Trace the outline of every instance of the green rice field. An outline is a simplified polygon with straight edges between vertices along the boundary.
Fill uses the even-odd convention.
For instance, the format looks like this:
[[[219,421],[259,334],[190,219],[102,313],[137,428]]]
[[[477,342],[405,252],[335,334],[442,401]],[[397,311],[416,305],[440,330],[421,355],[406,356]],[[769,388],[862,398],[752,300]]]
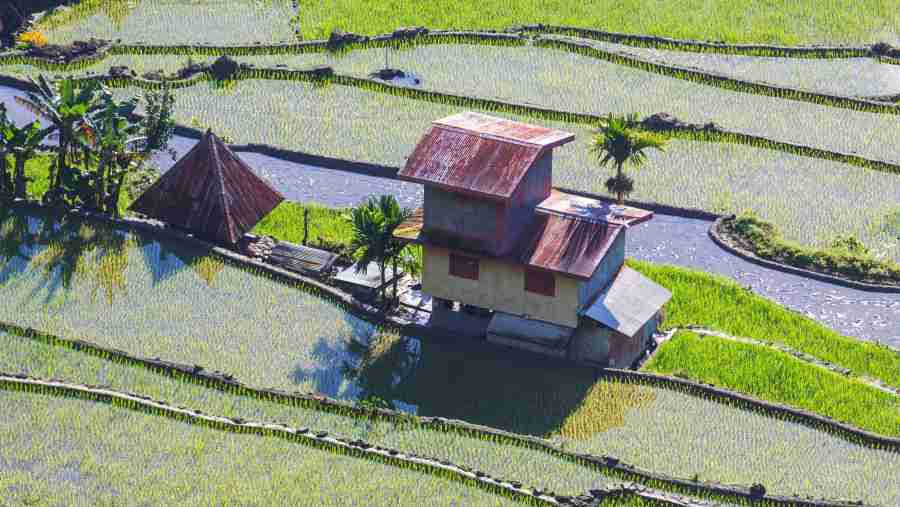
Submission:
[[[62,378],[72,382],[107,385],[119,390],[139,393],[158,399],[215,414],[260,421],[278,421],[294,427],[305,427],[327,431],[345,438],[359,438],[370,443],[404,450],[469,466],[497,477],[516,478],[525,483],[561,494],[573,494],[617,482],[596,471],[549,455],[543,452],[450,433],[401,426],[390,422],[362,420],[348,416],[297,406],[290,406],[231,394],[174,379],[139,367],[125,365],[66,348],[0,332],[0,345],[4,351],[0,361],[0,371],[14,371],[42,378]]]
[[[291,23],[308,39],[325,38],[335,28],[368,34],[391,32],[398,26],[427,26],[431,28],[484,29],[504,29],[512,25],[527,23],[557,24],[680,38],[785,44],[842,43],[870,44],[878,40],[896,41],[900,16],[891,0],[860,0],[850,3],[840,0],[758,1],[735,4],[727,0],[702,1],[698,0],[655,1],[651,2],[591,0],[582,2],[523,0],[511,4],[497,0],[460,0],[449,10],[444,4],[376,1],[361,8],[358,0],[299,1],[299,10],[291,13],[288,0],[231,0],[227,2],[197,1],[172,7],[172,2],[163,0],[113,1],[81,0],[81,12],[56,18],[57,25],[45,23],[52,41],[75,37],[98,36],[134,41],[157,42],[212,40],[239,42],[254,35],[250,40],[285,38]],[[222,28],[234,28],[233,34]]]
[[[295,40],[290,20],[295,13],[291,0],[192,0],[188,2],[164,0],[83,0],[72,7],[62,9],[40,21],[35,28],[44,31],[51,43],[64,44],[93,37],[121,41],[125,43],[176,44],[194,43],[231,44],[262,42],[272,43]]]
[[[0,391],[0,403],[18,408],[0,412],[0,494],[14,505],[286,505],[323,506],[367,505],[377,506],[460,505],[506,506],[523,504],[473,487],[423,473],[333,453],[276,438],[220,431],[104,404],[28,393]]]
[[[702,336],[686,331],[678,331],[642,369],[662,374],[685,376],[694,380],[749,394],[755,397],[798,407],[864,428],[877,433],[900,436],[900,397],[816,366],[793,358],[782,352],[764,346],[740,343],[709,336]]]
[[[842,335],[796,312],[791,311],[768,299],[749,291],[733,280],[722,276],[669,265],[661,265],[627,258],[626,264],[672,292],[672,299],[666,304],[666,318],[662,327],[667,328],[696,325],[733,335],[768,341],[779,342],[818,358],[849,369],[855,374],[879,379],[894,387],[900,387],[900,356],[892,349]]]
[[[389,53],[389,65],[414,74],[421,79],[423,88],[443,92],[529,104],[570,112],[597,114],[637,112],[642,116],[665,111],[685,121],[702,124],[712,121],[724,129],[900,164],[900,150],[896,142],[900,127],[897,115],[864,112],[723,89],[628,67],[559,49],[536,47],[514,47],[468,44],[421,45]],[[264,67],[273,67],[280,64],[299,69],[313,64],[329,64],[339,73],[363,77],[384,66],[384,49],[357,49],[339,57],[322,54],[241,57],[237,60]],[[159,68],[173,71],[186,61],[186,57],[118,55],[88,69],[103,74],[111,65],[128,65],[140,73]],[[853,83],[874,81],[865,77],[849,78],[862,72],[857,66],[841,60],[772,59],[791,65],[828,65],[829,69],[844,69],[828,78],[828,82],[845,83],[845,94],[856,94]],[[900,93],[900,66],[879,64],[884,81],[894,81],[893,93]],[[788,72],[758,70],[756,80],[771,75],[792,75]],[[669,52],[707,59],[720,56]],[[820,71],[818,81],[825,79]]]
[[[195,253],[193,257],[174,245],[162,244],[71,220],[55,231],[33,216],[25,223],[4,223],[4,267],[0,275],[0,320],[62,336],[83,339],[146,357],[158,357],[230,373],[251,385],[315,392],[350,400],[375,396],[390,401],[396,408],[421,415],[438,415],[516,432],[548,437],[570,450],[614,455],[643,467],[676,475],[748,484],[763,481],[776,493],[858,498],[889,504],[900,497],[888,478],[899,472],[896,454],[860,447],[819,431],[665,389],[596,380],[590,369],[547,369],[544,359],[475,342],[446,344],[380,333],[325,301]],[[516,451],[528,464],[503,464],[495,447],[455,436],[424,436],[427,430],[399,431],[387,424],[367,427],[332,415],[313,418],[283,407],[270,413],[258,402],[242,401],[198,387],[163,381],[148,372],[137,374],[95,358],[6,335],[2,363],[37,376],[63,376],[75,381],[110,384],[212,412],[274,416],[264,418],[323,428],[341,435],[348,426],[359,437],[427,454],[434,449],[471,466],[534,475],[536,469],[564,471],[559,462],[546,456],[532,461],[533,451]],[[578,490],[603,478],[569,471],[550,484]],[[462,449],[451,450],[453,443],[466,441]]]
[[[900,66],[880,62],[871,58],[809,59],[703,53],[639,47],[598,41],[589,41],[594,45],[605,50],[628,53],[642,59],[648,59],[670,65],[692,67],[746,81],[761,81],[785,87],[797,88],[838,95],[863,96],[876,96],[900,93]]]
[[[900,177],[887,173],[865,170],[855,166],[744,145],[672,140],[665,153],[650,152],[647,166],[635,174],[633,199],[723,212],[753,209],[765,220],[778,224],[787,239],[819,247],[836,234],[856,233],[877,255],[900,260],[900,246],[884,222],[896,206],[900,192]],[[230,92],[210,93],[210,85],[203,84],[176,91],[176,119],[181,123],[199,122],[211,126],[221,135],[231,136],[237,144],[256,142],[332,157],[401,166],[432,121],[465,110],[461,108],[401,98],[339,85],[322,88],[303,83],[264,80],[238,81]],[[610,170],[600,171],[588,151],[591,129],[578,125],[541,121],[543,125],[576,133],[576,140],[554,152],[554,185],[606,194],[603,183]],[[116,96],[123,97],[139,93],[135,88],[116,89]],[[525,121],[535,120],[504,114],[497,115]]]

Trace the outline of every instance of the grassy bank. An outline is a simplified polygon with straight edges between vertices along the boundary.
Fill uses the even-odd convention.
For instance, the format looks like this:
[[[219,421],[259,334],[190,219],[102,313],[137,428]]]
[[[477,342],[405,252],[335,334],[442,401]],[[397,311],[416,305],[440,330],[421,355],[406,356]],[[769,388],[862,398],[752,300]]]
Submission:
[[[745,213],[732,220],[726,220],[722,222],[720,230],[729,239],[734,241],[741,247],[765,259],[805,269],[862,282],[896,286],[900,286],[900,264],[891,260],[880,260],[873,257],[862,243],[852,238],[843,238],[824,249],[808,247],[783,239],[779,230],[774,224],[762,220],[753,213]]]
[[[857,374],[878,378],[894,386],[900,386],[900,354],[890,348],[844,336],[800,314],[789,310],[744,288],[732,280],[722,276],[674,266],[656,264],[628,259],[627,264],[672,291],[673,296],[666,308],[666,317],[663,328],[695,324],[725,332],[733,335],[780,342],[819,358],[850,369]]]
[[[266,235],[297,244],[302,244],[304,232],[304,210],[309,210],[309,229],[308,242],[310,246],[321,247],[341,253],[345,253],[352,234],[352,227],[345,210],[328,208],[314,203],[305,204],[292,201],[284,201],[274,210],[255,226],[251,232],[258,235]],[[27,193],[30,199],[39,200],[49,187],[49,173],[51,165],[55,163],[55,157],[51,155],[41,155],[28,161],[26,165]],[[120,212],[124,215],[133,200],[124,188],[119,201]]]
[[[804,409],[886,435],[900,436],[900,405],[896,396],[878,390],[837,374],[793,358],[782,352],[758,345],[744,344],[714,337],[701,337],[691,332],[681,331],[666,343],[643,369],[663,374],[679,376],[748,394],[763,399]]]
[[[389,2],[372,2],[360,10],[358,0],[336,0],[328,3],[301,0],[299,23],[304,38],[326,38],[333,28],[368,34],[390,32],[400,26],[415,26],[502,29],[514,24],[535,23],[570,25],[615,31],[680,38],[783,44],[807,44],[815,42],[865,42],[890,33],[888,28],[900,24],[900,15],[891,0],[860,0],[850,3],[838,0],[802,1],[777,0],[734,3],[729,0],[680,0],[648,3],[637,0],[611,2],[607,0],[567,1],[521,0],[513,3],[497,0],[460,0],[449,10],[439,3]]]
[[[431,28],[500,29],[523,23],[560,24],[614,31],[692,39],[785,44],[836,43],[861,43],[896,38],[895,28],[900,22],[900,15],[893,0],[819,0],[734,2],[730,0],[676,0],[665,2],[590,0],[579,2],[570,1],[522,0],[512,3],[499,0],[457,0],[450,9],[440,2],[417,2],[334,0],[327,2],[300,0],[298,8],[286,0],[277,0],[258,6],[239,1],[196,0],[184,5],[156,0],[110,4],[97,0],[83,0],[72,9],[62,10],[40,21],[37,28],[46,31],[52,43],[93,36],[130,42],[141,40],[156,43],[203,41],[226,43],[281,41],[294,38],[293,30],[298,29],[304,39],[323,39],[335,28],[369,35],[390,32],[401,26],[426,26]]]

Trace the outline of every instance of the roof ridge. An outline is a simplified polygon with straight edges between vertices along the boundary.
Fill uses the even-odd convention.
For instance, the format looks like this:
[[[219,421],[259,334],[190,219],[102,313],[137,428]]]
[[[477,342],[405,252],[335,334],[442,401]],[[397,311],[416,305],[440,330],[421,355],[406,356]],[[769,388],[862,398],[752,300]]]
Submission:
[[[447,130],[472,136],[526,147],[544,149],[549,149],[549,148],[538,143],[509,137],[496,134],[475,131],[461,127],[450,125],[435,123],[432,128],[437,128]]]
[[[233,229],[234,221],[230,208],[226,204],[226,198],[225,179],[222,166],[224,162],[219,153],[219,145],[223,143],[209,130],[207,134],[208,138],[207,142],[210,146],[210,155],[213,173],[213,176],[218,179],[219,192],[217,196],[223,215],[223,219],[229,232]],[[225,145],[226,153],[230,151]]]

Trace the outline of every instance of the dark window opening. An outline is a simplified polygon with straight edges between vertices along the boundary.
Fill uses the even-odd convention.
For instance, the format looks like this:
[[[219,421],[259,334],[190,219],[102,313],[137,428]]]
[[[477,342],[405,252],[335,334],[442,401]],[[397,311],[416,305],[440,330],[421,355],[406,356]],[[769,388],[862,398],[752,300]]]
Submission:
[[[475,280],[479,280],[479,267],[477,258],[451,253],[449,259],[449,274],[453,276]]]
[[[551,297],[555,297],[555,278],[552,272],[530,269],[526,269],[525,274],[525,290],[531,292]]]

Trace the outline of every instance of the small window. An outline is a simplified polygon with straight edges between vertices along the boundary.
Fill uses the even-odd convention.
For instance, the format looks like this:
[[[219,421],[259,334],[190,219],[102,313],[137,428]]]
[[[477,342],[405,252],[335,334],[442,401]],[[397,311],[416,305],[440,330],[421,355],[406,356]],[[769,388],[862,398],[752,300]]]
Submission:
[[[555,278],[553,273],[547,271],[530,269],[526,269],[525,274],[525,290],[531,292],[551,297],[555,297]]]
[[[475,280],[479,280],[479,264],[477,258],[451,253],[449,259],[449,274],[453,276]]]

